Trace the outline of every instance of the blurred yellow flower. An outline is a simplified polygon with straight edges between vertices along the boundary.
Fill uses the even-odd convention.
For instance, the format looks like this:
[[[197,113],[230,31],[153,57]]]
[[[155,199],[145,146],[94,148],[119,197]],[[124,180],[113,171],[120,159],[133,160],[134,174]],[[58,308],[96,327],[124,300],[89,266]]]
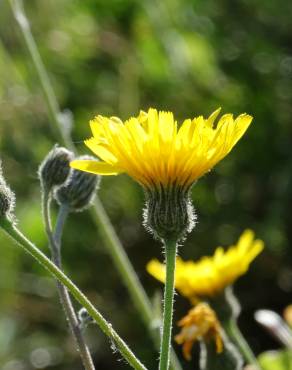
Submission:
[[[170,185],[176,185],[187,190],[196,180],[207,172],[228,154],[247,129],[252,120],[251,116],[242,113],[235,120],[232,114],[226,114],[221,117],[215,128],[213,125],[221,109],[216,110],[209,118],[205,119],[201,116],[191,119],[186,119],[179,128],[171,112],[159,112],[155,109],[150,109],[146,112],[141,111],[137,117],[132,117],[123,123],[118,117],[97,116],[90,123],[93,136],[84,142],[102,161],[75,160],[71,162],[71,166],[76,169],[101,175],[115,175],[125,172],[147,189],[166,187]]]
[[[191,360],[191,351],[194,343],[199,340],[203,340],[206,342],[213,340],[215,341],[217,353],[221,353],[223,349],[223,341],[221,337],[221,327],[216,315],[216,314],[207,303],[202,302],[197,305],[189,311],[187,315],[178,322],[178,326],[182,328],[180,333],[177,335],[175,337],[176,342],[183,345],[183,352],[184,356],[187,360]]]
[[[194,302],[199,298],[205,296],[211,297],[222,292],[227,286],[233,284],[237,278],[246,273],[250,264],[263,249],[264,245],[263,241],[254,239],[254,233],[250,230],[245,230],[240,237],[236,245],[232,246],[225,252],[222,247],[218,247],[212,257],[203,257],[198,262],[190,261],[184,261],[177,257],[177,263],[175,279],[175,287],[180,293]],[[165,282],[165,265],[156,260],[151,260],[147,266],[147,271],[153,276],[161,282]]]
[[[292,304],[288,305],[284,310],[283,315],[286,322],[287,322],[290,327],[292,327]]]

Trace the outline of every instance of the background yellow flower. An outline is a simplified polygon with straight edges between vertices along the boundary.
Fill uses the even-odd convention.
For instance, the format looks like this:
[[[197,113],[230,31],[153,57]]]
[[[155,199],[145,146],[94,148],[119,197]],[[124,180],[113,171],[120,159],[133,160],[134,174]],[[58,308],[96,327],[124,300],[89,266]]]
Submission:
[[[250,230],[245,230],[240,237],[236,245],[230,246],[226,252],[222,247],[218,247],[212,257],[203,257],[198,262],[190,261],[184,261],[180,258],[177,258],[176,278],[175,283],[176,289],[183,295],[191,300],[206,296],[211,297],[222,292],[225,287],[234,283],[236,279],[245,273],[248,269],[250,264],[254,259],[263,249],[264,245],[263,241],[254,239],[254,233]],[[157,260],[151,260],[147,266],[147,271],[153,276],[161,282],[165,282],[165,266]]]

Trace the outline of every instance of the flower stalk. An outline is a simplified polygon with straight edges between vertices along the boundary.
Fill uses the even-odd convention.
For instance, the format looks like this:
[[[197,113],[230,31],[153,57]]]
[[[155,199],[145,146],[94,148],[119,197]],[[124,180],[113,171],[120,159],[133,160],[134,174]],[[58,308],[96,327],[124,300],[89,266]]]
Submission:
[[[57,287],[60,301],[76,344],[85,370],[95,370],[92,358],[79,324],[79,321],[67,289],[61,282],[57,280]],[[49,241],[50,251],[51,249],[52,260],[58,268],[62,269],[61,246],[61,239],[64,225],[68,215],[69,211],[68,207],[64,205],[60,207],[56,224],[55,232],[54,235],[51,226],[50,207],[50,196],[45,192],[43,196],[43,217],[46,231]]]
[[[162,326],[161,344],[160,355],[159,370],[169,370],[169,360],[171,344],[171,337],[173,314],[174,292],[175,272],[176,258],[177,246],[177,242],[172,240],[165,240],[166,269],[166,278],[164,294],[163,328]]]
[[[57,279],[67,288],[80,304],[84,307],[100,328],[113,342],[122,355],[132,368],[136,370],[147,370],[145,366],[135,356],[128,346],[112,327],[112,326],[101,314],[73,282],[48,258],[30,241],[25,237],[11,221],[3,217],[0,220],[0,225],[5,232],[28,253],[30,254],[49,271],[51,275]]]
[[[221,333],[223,339],[224,347],[222,353],[218,354],[214,343],[210,342],[207,343],[202,341],[200,343],[200,370],[242,370],[243,366],[243,360],[240,354],[235,346],[229,340],[224,332]]]
[[[255,370],[260,370],[260,366],[252,350],[242,334],[239,328],[237,323],[241,308],[239,303],[235,295],[234,295],[232,287],[225,288],[225,293],[224,297],[226,301],[226,303],[230,308],[231,313],[226,321],[224,325],[226,331],[230,337],[234,342],[239,349],[247,363],[253,365]]]
[[[236,346],[244,358],[247,364],[253,365],[256,370],[261,370],[260,366],[252,350],[247,342],[243,336],[238,326],[237,322],[241,309],[240,305],[237,299],[234,294],[231,285],[224,290],[223,294],[213,298],[210,303],[215,310],[226,333],[230,339]]]
[[[238,326],[236,319],[232,318],[231,317],[225,325],[225,329],[233,340],[239,349],[247,363],[253,365],[254,370],[260,370],[260,367],[256,358],[253,352],[245,339],[242,334]]]

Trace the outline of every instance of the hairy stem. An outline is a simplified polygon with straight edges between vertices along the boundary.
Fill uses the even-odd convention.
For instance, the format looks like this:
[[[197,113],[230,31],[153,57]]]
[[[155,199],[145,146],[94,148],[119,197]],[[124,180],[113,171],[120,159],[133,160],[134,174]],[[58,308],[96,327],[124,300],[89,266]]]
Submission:
[[[76,314],[69,294],[67,289],[61,282],[57,280],[57,287],[60,300],[62,306],[71,331],[73,336],[85,370],[95,370],[92,358],[79,324],[79,322]],[[63,227],[68,214],[68,208],[65,206],[61,206],[56,225],[56,235],[54,236],[52,231],[50,213],[50,197],[46,191],[43,196],[43,215],[46,231],[49,241],[50,248],[52,256],[52,261],[62,270],[61,249],[61,239]]]
[[[65,204],[61,204],[59,210],[57,219],[55,227],[54,236],[55,243],[59,253],[61,256],[61,243],[63,232],[64,226],[67,219],[68,215],[70,211],[69,206]]]
[[[13,240],[22,247],[26,252],[30,254],[51,273],[51,275],[60,281],[70,292],[83,307],[85,307],[88,313],[93,319],[104,333],[105,335],[109,337],[121,354],[133,369],[138,370],[146,370],[145,366],[139,361],[127,345],[112,327],[112,326],[101,314],[73,282],[48,258],[30,241],[23,235],[11,221],[6,218],[2,218],[0,221],[0,225]]]
[[[172,319],[173,317],[174,290],[175,275],[176,255],[177,245],[176,241],[165,241],[166,267],[166,278],[164,296],[164,303],[163,322],[160,355],[159,370],[169,370],[169,360],[171,344]]]

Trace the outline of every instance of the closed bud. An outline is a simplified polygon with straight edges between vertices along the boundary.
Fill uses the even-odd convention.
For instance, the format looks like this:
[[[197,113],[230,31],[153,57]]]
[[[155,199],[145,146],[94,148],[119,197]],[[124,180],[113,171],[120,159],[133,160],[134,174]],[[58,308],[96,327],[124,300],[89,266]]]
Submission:
[[[85,172],[73,169],[72,169],[70,175],[65,183],[56,190],[54,196],[59,205],[67,205],[71,211],[76,212],[84,210],[90,206],[96,194],[97,189],[100,181],[100,176],[95,175]],[[88,156],[82,156],[75,159],[96,160],[95,158]]]
[[[151,190],[146,191],[146,207],[144,211],[144,225],[156,238],[180,241],[183,240],[187,233],[191,231],[195,224],[195,219],[196,217],[194,211],[189,195],[189,190],[185,190],[176,186],[167,188],[163,187],[159,189]]]
[[[0,168],[0,217],[6,217],[11,220],[13,219],[13,211],[15,204],[15,196],[14,194],[7,184],[3,176],[1,166]]]
[[[39,177],[44,191],[50,192],[55,186],[59,186],[63,184],[69,176],[71,169],[69,165],[70,161],[74,158],[74,154],[70,151],[63,147],[55,146],[46,156],[40,166],[38,172]]]

